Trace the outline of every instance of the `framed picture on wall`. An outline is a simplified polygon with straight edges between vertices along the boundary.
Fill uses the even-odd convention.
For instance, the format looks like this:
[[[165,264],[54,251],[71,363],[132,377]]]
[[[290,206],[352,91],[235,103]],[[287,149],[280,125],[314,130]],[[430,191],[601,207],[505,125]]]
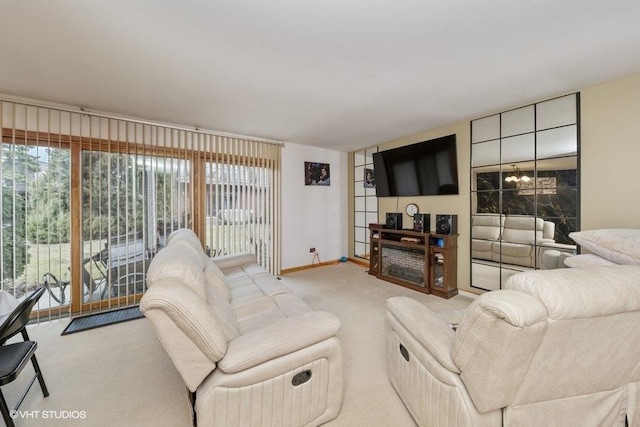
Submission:
[[[325,186],[330,186],[330,165],[325,163],[305,162],[305,185],[310,185],[314,186],[318,185]]]
[[[364,178],[363,176],[364,181],[363,184],[364,188],[375,188],[375,182],[374,171],[373,169],[365,168],[364,171]]]

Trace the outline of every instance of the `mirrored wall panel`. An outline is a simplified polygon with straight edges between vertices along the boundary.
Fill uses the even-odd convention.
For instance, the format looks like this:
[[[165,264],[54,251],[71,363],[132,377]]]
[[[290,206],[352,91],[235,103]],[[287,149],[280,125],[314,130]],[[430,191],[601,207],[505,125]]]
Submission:
[[[565,268],[563,260],[576,252],[576,247],[568,234],[579,229],[579,124],[579,93],[560,97],[475,120],[471,124],[471,286],[485,290],[501,289],[505,281],[515,273],[535,269]]]
[[[375,182],[373,172],[373,153],[378,151],[377,147],[354,152],[354,209],[355,213],[354,224],[354,256],[360,258],[369,259],[369,231],[368,227],[369,223],[378,223],[378,201],[376,195]]]

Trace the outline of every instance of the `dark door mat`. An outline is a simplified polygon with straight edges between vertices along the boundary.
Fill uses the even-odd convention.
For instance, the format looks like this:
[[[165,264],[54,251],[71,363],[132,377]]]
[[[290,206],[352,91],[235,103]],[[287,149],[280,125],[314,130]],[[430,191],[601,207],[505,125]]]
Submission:
[[[65,335],[114,324],[141,318],[143,315],[137,306],[102,313],[79,317],[72,320],[62,333],[61,335]]]

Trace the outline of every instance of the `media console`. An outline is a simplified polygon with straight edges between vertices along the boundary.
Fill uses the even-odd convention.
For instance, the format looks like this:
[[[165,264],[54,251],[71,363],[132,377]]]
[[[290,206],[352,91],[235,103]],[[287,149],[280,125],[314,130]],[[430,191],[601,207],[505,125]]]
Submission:
[[[369,273],[381,279],[425,293],[432,294],[448,299],[458,294],[457,283],[457,235],[449,235],[417,232],[408,230],[399,230],[385,229],[383,224],[370,224],[370,262]]]

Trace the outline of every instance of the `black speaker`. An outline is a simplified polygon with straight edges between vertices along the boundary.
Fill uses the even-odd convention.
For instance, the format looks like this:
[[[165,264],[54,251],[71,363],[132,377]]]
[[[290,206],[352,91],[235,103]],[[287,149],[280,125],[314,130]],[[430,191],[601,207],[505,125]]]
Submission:
[[[414,224],[413,230],[417,232],[427,233],[430,232],[430,214],[417,213],[413,217],[413,226]]]
[[[436,214],[436,221],[435,232],[438,234],[443,234],[448,235],[457,234],[457,215],[443,214]]]
[[[402,213],[386,213],[386,228],[388,229],[401,230],[402,228]]]

